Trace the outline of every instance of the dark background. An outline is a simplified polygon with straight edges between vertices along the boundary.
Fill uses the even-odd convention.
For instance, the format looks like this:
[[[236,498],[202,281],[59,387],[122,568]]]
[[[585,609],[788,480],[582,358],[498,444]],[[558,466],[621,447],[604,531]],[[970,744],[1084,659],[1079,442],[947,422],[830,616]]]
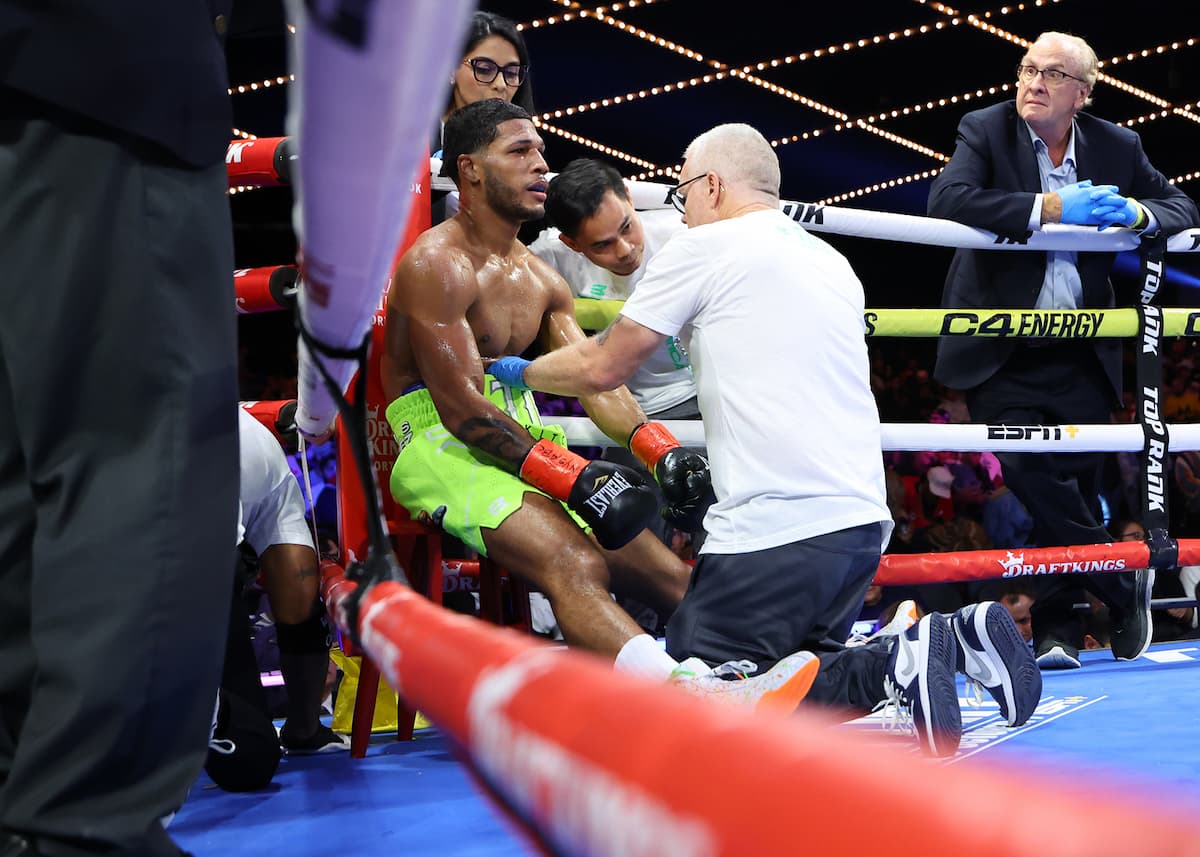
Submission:
[[[1195,197],[1200,188],[1200,136],[1200,46],[1192,3],[1070,0],[1002,12],[1001,1],[963,3],[950,15],[918,0],[872,0],[832,4],[771,0],[674,0],[610,7],[605,21],[595,16],[593,3],[564,5],[546,0],[499,0],[480,6],[526,25],[524,32],[531,55],[533,92],[552,171],[578,156],[607,156],[554,131],[576,134],[619,152],[612,160],[625,175],[670,182],[687,142],[719,122],[749,122],[779,145],[784,199],[824,201],[874,185],[938,169],[953,150],[956,125],[963,112],[1014,96],[1015,67],[1024,50],[1008,38],[1032,40],[1043,30],[1065,30],[1087,38],[1116,83],[1098,82],[1090,112],[1115,122],[1134,122],[1153,164]],[[849,257],[867,289],[868,306],[936,306],[952,250],[823,235]],[[228,45],[230,80],[234,86],[287,73],[287,36],[282,4],[273,0],[236,0]],[[238,267],[288,263],[294,256],[288,189],[264,189],[231,197]],[[233,96],[236,127],[259,136],[282,135],[288,85]],[[287,362],[287,347],[265,345],[289,340],[290,323],[276,315],[242,319],[243,340],[260,363]],[[835,203],[876,210],[924,214],[929,177]],[[1200,254],[1174,254],[1162,304],[1179,306],[1200,304]],[[726,78],[567,116],[554,112],[724,71]],[[1132,303],[1134,259],[1121,256],[1116,271],[1119,302]],[[904,139],[891,141],[854,123],[906,108],[907,115],[877,119],[873,126]],[[750,74],[787,91],[773,93],[730,74],[753,64]],[[810,58],[770,67],[770,61],[803,54]],[[1136,123],[1163,110],[1160,100],[1179,112]],[[1120,83],[1145,91],[1145,96],[1121,90]],[[798,98],[820,103],[844,119]]]

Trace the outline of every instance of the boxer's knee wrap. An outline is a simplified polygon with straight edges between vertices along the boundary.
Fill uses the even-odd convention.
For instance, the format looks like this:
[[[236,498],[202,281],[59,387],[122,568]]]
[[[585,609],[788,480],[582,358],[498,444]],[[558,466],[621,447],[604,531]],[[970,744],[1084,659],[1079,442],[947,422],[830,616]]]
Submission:
[[[331,630],[322,606],[318,603],[309,619],[297,624],[276,623],[276,633],[279,650],[288,653],[299,654],[327,652],[332,642]]]

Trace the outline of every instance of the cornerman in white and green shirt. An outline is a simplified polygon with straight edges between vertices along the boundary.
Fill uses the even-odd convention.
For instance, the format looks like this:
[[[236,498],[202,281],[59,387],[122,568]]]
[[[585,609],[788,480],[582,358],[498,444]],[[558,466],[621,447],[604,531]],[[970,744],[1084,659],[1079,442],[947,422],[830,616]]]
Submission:
[[[558,270],[578,298],[623,301],[632,296],[650,261],[674,235],[687,231],[677,212],[670,210],[635,211],[623,178],[613,166],[594,159],[576,159],[552,179],[547,190],[546,213],[554,228],[546,229],[529,249]],[[700,418],[696,386],[687,351],[677,336],[664,337],[661,347],[640,366],[626,385],[648,417],[656,420]],[[604,459],[640,469],[640,465],[626,449],[615,447],[605,450]],[[651,529],[670,546],[674,531],[664,520]],[[702,530],[691,534],[693,546],[697,551],[704,538]]]

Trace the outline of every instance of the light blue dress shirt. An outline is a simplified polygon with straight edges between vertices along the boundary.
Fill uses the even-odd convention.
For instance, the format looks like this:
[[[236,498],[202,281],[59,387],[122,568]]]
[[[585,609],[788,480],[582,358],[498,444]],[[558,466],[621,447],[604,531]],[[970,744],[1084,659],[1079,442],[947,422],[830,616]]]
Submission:
[[[1077,309],[1082,306],[1082,286],[1077,267],[1077,253],[1073,251],[1048,251],[1046,268],[1042,287],[1035,304],[1035,309],[1046,310]],[[1065,156],[1058,168],[1052,164],[1047,146],[1027,124],[1027,129],[1032,139],[1040,176],[1042,193],[1056,191],[1077,181],[1075,154],[1075,127],[1073,122]],[[1031,215],[1030,230],[1040,229],[1042,198],[1038,195]]]

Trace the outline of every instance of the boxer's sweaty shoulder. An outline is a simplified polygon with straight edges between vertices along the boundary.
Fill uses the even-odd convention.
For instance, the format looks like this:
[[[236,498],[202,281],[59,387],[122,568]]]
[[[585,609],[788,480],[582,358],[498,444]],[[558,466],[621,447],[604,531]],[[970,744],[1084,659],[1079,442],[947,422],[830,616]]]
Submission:
[[[481,357],[521,353],[535,341],[552,298],[553,282],[544,265],[517,240],[505,253],[490,252],[473,245],[454,221],[448,221],[424,233],[404,255],[396,268],[387,302],[387,342],[382,369],[388,396],[422,381],[413,349],[427,338],[413,334],[416,328],[449,331],[457,326],[460,337],[469,330]],[[438,343],[453,343],[456,337],[435,336]]]

